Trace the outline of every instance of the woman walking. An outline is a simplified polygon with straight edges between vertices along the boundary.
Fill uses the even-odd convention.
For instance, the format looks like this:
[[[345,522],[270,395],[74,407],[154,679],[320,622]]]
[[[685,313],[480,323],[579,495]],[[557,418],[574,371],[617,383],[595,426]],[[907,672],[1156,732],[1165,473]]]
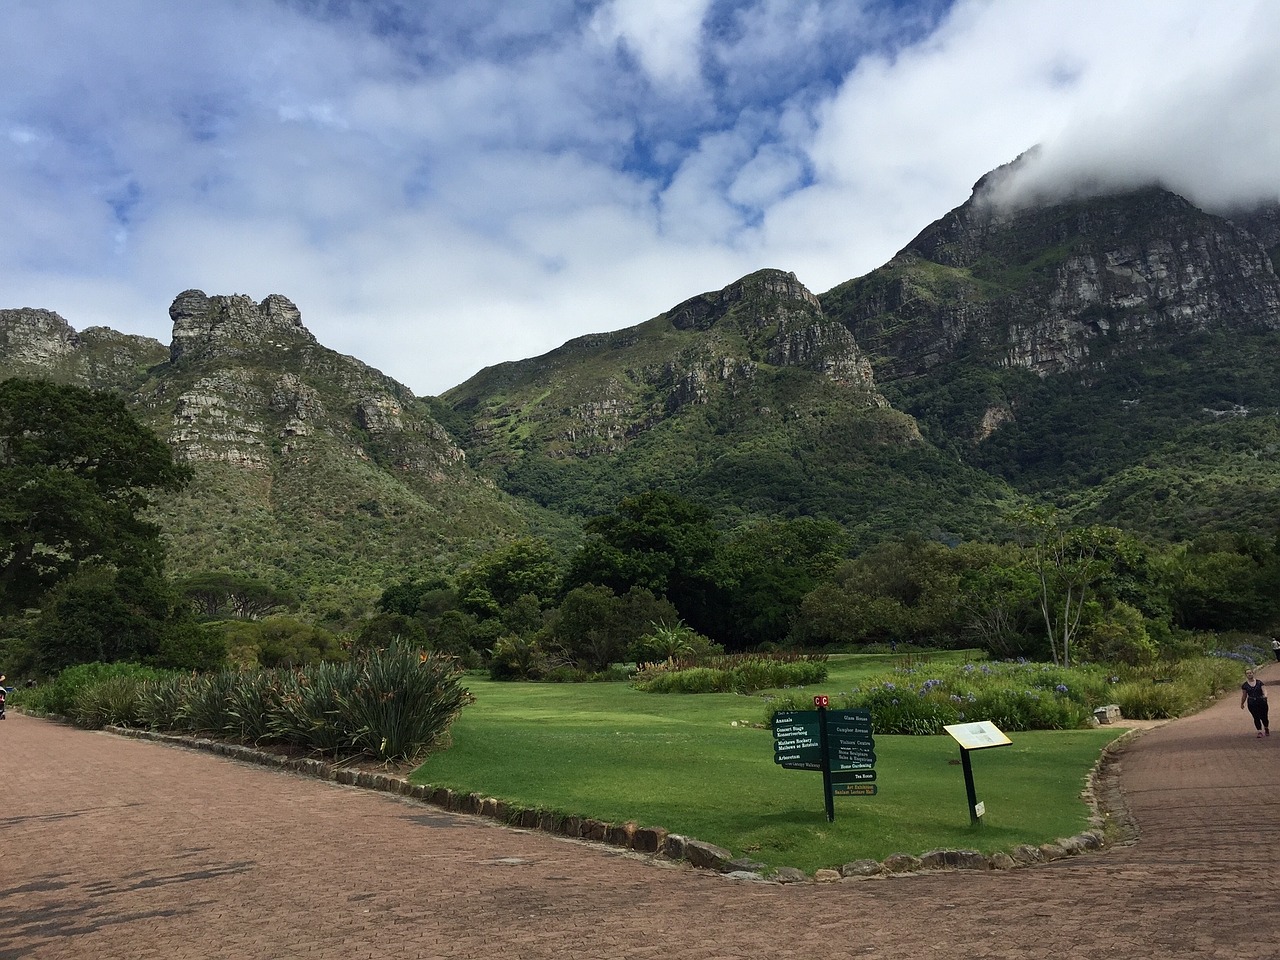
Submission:
[[[1246,679],[1241,686],[1242,693],[1241,706],[1242,711],[1247,705],[1254,722],[1258,738],[1269,736],[1268,703],[1263,681],[1256,679],[1253,670],[1249,669],[1245,673]]]

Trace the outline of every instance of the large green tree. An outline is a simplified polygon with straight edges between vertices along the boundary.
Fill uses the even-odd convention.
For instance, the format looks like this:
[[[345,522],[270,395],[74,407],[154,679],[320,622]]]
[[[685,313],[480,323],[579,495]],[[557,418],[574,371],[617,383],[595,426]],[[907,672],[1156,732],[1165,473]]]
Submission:
[[[150,489],[179,489],[189,478],[189,468],[175,463],[167,446],[132,416],[121,399],[109,394],[41,381],[10,379],[0,383],[0,612],[36,606],[49,589],[89,562],[158,575],[164,563],[158,527],[140,517]]]
[[[614,512],[593,519],[586,524],[587,539],[571,560],[563,584],[565,592],[587,584],[607,586],[620,596],[636,586],[668,599],[693,626],[704,632],[715,629],[716,565],[720,539],[709,509],[670,491],[654,490],[622,500]]]

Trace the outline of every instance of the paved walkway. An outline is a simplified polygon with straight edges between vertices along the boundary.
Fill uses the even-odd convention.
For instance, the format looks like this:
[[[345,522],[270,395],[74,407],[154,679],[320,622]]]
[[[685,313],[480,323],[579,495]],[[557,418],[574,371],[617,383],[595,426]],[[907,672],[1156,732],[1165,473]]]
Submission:
[[[62,959],[437,958],[764,960],[831,958],[1054,958],[1060,960],[1115,958],[1280,958],[1280,916],[1274,891],[1280,818],[1280,735],[1256,741],[1247,715],[1230,695],[1204,712],[1142,734],[1122,756],[1121,781],[1142,835],[1138,843],[1027,869],[1004,872],[938,872],[882,880],[790,885],[738,883],[685,866],[662,866],[611,850],[510,828],[396,798],[144,741],[75,729],[15,714],[0,725],[3,803],[0,807],[0,958]],[[1280,666],[1262,674],[1280,684]]]

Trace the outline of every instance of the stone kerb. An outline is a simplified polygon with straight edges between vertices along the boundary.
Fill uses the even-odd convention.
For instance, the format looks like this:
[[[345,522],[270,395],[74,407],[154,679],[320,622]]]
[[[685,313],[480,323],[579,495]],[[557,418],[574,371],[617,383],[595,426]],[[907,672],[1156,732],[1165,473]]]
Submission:
[[[206,751],[232,759],[273,767],[350,786],[395,794],[453,812],[494,819],[512,826],[623,848],[654,857],[721,873],[733,879],[764,879],[779,883],[848,881],[885,878],[929,870],[1000,870],[1020,868],[1100,849],[1108,843],[1105,828],[1109,824],[1097,803],[1094,781],[1107,772],[1114,754],[1105,752],[1095,769],[1084,797],[1095,807],[1094,828],[1078,835],[1035,846],[1026,844],[987,856],[976,850],[933,850],[918,856],[896,852],[881,861],[866,859],[850,862],[835,870],[819,870],[811,877],[796,868],[782,867],[765,876],[766,865],[740,858],[735,860],[730,851],[710,843],[671,833],[659,826],[640,827],[635,821],[618,824],[531,808],[518,808],[496,798],[410,782],[403,777],[346,767],[317,759],[288,757],[242,745],[124,727],[106,727],[108,733]]]

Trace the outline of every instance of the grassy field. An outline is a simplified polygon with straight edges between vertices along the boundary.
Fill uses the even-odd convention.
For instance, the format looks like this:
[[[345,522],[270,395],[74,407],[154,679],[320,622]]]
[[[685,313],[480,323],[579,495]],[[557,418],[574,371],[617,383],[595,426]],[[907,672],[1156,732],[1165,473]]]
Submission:
[[[1013,734],[1013,745],[972,754],[978,798],[987,804],[984,825],[970,825],[958,747],[949,737],[876,736],[878,796],[837,798],[835,823],[826,822],[821,773],[784,769],[774,764],[772,732],[764,727],[764,695],[653,695],[617,683],[571,684],[498,683],[471,677],[467,684],[476,697],[453,727],[453,746],[429,758],[414,774],[415,781],[498,797],[518,805],[618,822],[632,820],[717,844],[773,867],[792,866],[809,872],[866,857],[880,859],[897,852],[918,854],[936,848],[970,848],[989,853],[1078,833],[1088,825],[1089,810],[1080,797],[1088,774],[1104,745],[1122,732],[1123,728]],[[886,672],[900,657],[834,657],[830,681],[805,693],[838,695],[869,675]]]

